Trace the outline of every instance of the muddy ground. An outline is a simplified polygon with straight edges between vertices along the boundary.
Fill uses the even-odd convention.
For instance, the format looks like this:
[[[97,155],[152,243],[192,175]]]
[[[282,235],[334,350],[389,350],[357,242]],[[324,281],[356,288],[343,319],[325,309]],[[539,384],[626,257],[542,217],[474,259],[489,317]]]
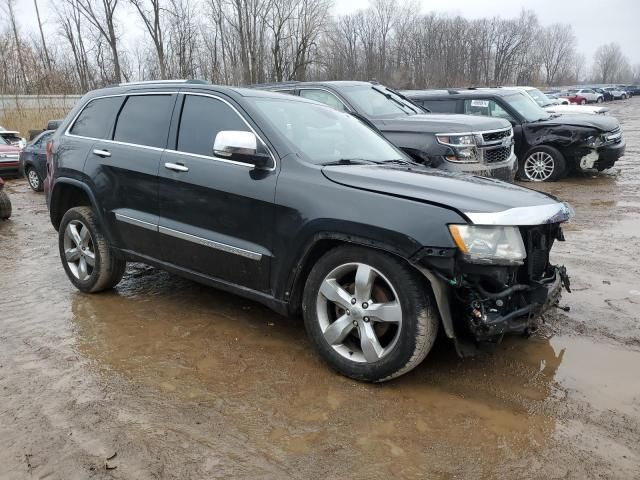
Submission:
[[[275,315],[262,306],[142,265],[131,265],[116,291],[95,295],[80,294],[68,281],[58,259],[56,234],[50,224],[43,194],[32,193],[23,179],[7,183],[14,206],[14,218],[0,225],[0,478],[84,479],[89,478],[151,479],[160,478],[330,478],[529,479],[640,478],[640,102],[640,98],[612,104],[613,114],[621,120],[628,145],[627,155],[611,172],[540,186],[571,202],[578,216],[566,229],[567,242],[555,246],[554,261],[568,266],[574,291],[563,298],[570,311],[549,313],[545,327],[532,338],[508,338],[494,352],[472,359],[459,359],[446,341],[439,342],[425,362],[410,374],[385,385],[361,384],[332,373],[311,350],[300,321]]]

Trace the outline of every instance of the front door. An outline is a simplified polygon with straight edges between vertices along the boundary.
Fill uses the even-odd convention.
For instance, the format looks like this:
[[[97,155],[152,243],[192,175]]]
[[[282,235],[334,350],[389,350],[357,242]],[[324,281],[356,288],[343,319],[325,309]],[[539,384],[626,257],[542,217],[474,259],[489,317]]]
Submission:
[[[221,98],[206,94],[184,93],[179,100],[181,109],[174,149],[165,151],[160,165],[159,178],[160,217],[159,226],[164,260],[174,265],[230,283],[265,292],[269,290],[269,277],[273,229],[274,201],[277,173],[274,161],[272,170],[256,170],[253,165],[220,158],[213,154],[214,140],[218,132],[227,130],[252,131],[248,123],[230,103]]]

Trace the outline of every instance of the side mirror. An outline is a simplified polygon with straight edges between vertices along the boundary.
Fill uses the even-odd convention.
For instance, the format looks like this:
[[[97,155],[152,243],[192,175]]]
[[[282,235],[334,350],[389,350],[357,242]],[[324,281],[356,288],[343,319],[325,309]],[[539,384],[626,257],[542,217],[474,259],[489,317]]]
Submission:
[[[241,131],[220,131],[216,136],[214,142],[213,151],[214,155],[232,160],[253,164],[258,169],[266,169],[270,167],[272,163],[271,157],[263,146],[259,142],[256,136],[253,132]]]

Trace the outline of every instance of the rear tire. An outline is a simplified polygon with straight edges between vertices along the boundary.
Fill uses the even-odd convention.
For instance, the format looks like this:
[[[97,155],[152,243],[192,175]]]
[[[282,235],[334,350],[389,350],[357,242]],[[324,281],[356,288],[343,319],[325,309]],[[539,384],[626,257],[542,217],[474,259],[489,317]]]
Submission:
[[[603,103],[603,97],[597,97],[597,103]]]
[[[524,160],[519,163],[518,178],[522,180],[534,182],[548,182],[555,181],[563,177],[566,172],[566,162],[562,153],[555,148],[550,146],[540,146],[532,149],[524,155]]]
[[[81,291],[87,293],[93,293],[103,291],[114,287],[121,279],[126,268],[126,261],[120,257],[114,252],[98,226],[96,216],[90,207],[83,206],[73,208],[67,211],[63,217],[59,229],[59,250],[64,269],[71,282]]]
[[[12,211],[12,206],[8,194],[4,190],[0,190],[0,220],[5,220],[11,217]]]
[[[42,180],[37,172],[34,167],[30,166],[25,170],[25,174],[28,181],[29,185],[33,191],[37,192],[41,192],[43,189],[43,184]]]
[[[582,99],[580,102],[581,105],[586,105],[587,101],[586,99]]]
[[[408,372],[420,364],[432,347],[438,331],[439,321],[426,281],[414,270],[398,258],[376,250],[352,246],[343,246],[329,251],[313,267],[306,282],[302,305],[305,327],[312,343],[319,354],[334,370],[348,377],[369,382],[380,382],[389,380]]]

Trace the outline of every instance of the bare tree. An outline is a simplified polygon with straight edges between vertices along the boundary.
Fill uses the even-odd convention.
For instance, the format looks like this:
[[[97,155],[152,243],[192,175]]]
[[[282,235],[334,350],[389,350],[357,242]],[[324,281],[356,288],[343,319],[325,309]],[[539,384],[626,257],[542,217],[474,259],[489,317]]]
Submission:
[[[554,24],[542,30],[540,42],[540,51],[543,69],[545,76],[545,81],[547,85],[555,84],[558,75],[568,66],[572,59],[575,45],[575,38],[570,25]]]
[[[110,51],[113,64],[113,81],[118,83],[122,81],[122,74],[116,29],[116,20],[115,15],[119,0],[66,0],[70,2],[75,2],[79,10],[87,20],[97,31],[107,44]],[[99,57],[104,61],[103,45],[99,43]],[[110,76],[108,72],[104,69],[104,63],[102,63],[103,76]]]
[[[616,79],[627,62],[618,43],[610,43],[599,47],[594,54],[594,73],[597,79],[602,83],[608,83],[612,82]]]
[[[2,9],[9,21],[13,35],[13,39],[15,46],[15,50],[17,54],[18,61],[25,91],[28,91],[28,83],[23,54],[21,46],[21,41],[17,25],[14,8],[15,0],[4,0],[2,7]]]
[[[165,26],[163,23],[163,17],[166,12],[166,8],[162,4],[162,0],[129,0],[135,8],[143,21],[144,25],[152,40],[156,52],[158,65],[160,73],[160,78],[167,79],[167,70],[166,66],[164,36],[163,33]]]

